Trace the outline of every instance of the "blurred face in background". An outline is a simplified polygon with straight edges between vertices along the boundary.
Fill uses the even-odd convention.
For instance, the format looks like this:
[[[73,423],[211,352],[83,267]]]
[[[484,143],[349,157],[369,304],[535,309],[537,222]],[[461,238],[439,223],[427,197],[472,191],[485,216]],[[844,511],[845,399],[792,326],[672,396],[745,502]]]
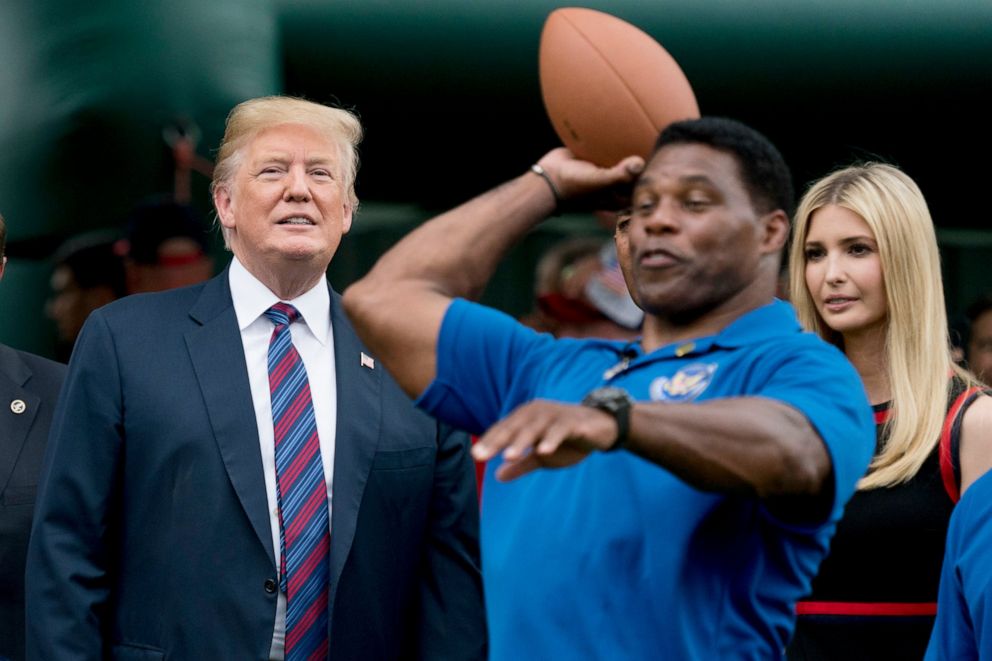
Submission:
[[[971,325],[971,332],[968,347],[968,366],[980,380],[987,384],[992,380],[992,309],[978,316]]]
[[[87,318],[92,311],[116,299],[113,289],[109,286],[81,287],[70,268],[63,265],[54,270],[50,280],[51,294],[46,306],[46,313],[56,324],[59,340],[70,344],[74,342]]]

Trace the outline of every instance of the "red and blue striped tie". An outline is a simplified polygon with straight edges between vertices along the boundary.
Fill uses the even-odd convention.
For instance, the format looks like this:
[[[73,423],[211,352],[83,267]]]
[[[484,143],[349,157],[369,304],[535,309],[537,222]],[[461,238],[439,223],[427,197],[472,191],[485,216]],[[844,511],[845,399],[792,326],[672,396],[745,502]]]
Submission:
[[[278,302],[264,313],[275,325],[269,344],[268,365],[273,418],[277,491],[279,508],[281,559],[281,587],[287,597],[285,660],[292,661],[328,658],[328,639],[329,531],[327,493],[309,384],[304,364],[293,344],[289,326],[300,315],[293,306]]]

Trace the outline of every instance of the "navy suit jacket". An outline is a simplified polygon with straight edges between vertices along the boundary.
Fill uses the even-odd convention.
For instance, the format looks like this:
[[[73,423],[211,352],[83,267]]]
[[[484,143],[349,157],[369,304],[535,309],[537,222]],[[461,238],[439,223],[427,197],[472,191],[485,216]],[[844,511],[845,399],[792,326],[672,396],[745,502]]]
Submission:
[[[77,342],[49,443],[46,478],[41,484],[27,568],[28,654],[31,659],[267,659],[273,634],[277,577],[258,437],[245,360],[226,272],[206,283],[181,290],[125,298],[91,314]],[[478,547],[478,510],[466,435],[449,431],[415,408],[379,364],[372,369],[360,363],[363,347],[343,313],[339,297],[332,292],[331,308],[337,383],[337,418],[330,547],[330,651],[334,659],[484,658],[486,641]]]
[[[0,345],[0,658],[24,659],[24,568],[36,492],[53,412],[65,373],[65,365]]]

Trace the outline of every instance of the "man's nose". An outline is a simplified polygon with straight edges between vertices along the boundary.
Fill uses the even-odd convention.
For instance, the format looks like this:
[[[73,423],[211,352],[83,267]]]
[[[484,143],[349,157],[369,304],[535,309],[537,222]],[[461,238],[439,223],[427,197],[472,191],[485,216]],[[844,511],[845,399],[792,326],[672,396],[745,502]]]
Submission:
[[[289,170],[287,177],[285,196],[288,200],[299,201],[309,201],[311,196],[309,188],[309,182],[306,172],[301,168],[294,167]]]
[[[642,221],[644,231],[649,234],[656,233],[678,232],[681,226],[678,216],[677,209],[672,201],[668,200],[662,200],[656,204],[649,214],[643,214]]]

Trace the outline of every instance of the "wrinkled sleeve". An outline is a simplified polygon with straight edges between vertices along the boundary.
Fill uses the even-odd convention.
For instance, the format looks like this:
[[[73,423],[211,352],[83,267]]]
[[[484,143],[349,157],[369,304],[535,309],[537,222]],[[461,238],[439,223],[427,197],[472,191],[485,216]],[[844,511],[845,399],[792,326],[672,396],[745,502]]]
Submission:
[[[479,435],[515,406],[530,399],[534,384],[542,370],[541,361],[553,339],[527,328],[506,314],[457,298],[449,307],[444,318],[437,342],[437,376],[417,401],[417,405],[429,413],[461,429]]]

